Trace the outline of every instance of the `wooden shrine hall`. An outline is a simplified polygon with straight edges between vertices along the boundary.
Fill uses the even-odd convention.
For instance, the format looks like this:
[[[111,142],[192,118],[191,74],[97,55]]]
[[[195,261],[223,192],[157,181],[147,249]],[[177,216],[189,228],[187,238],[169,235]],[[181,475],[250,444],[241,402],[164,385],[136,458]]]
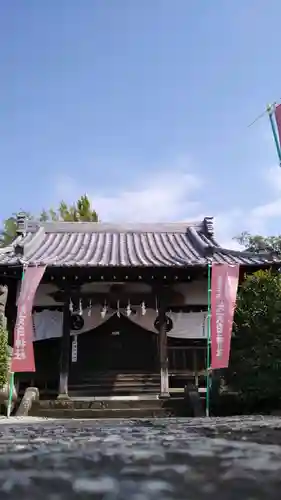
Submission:
[[[47,265],[46,270],[36,294],[33,308],[34,344],[36,373],[18,374],[18,383],[23,389],[29,385],[39,387],[41,397],[67,398],[116,396],[129,397],[151,394],[163,398],[168,397],[191,378],[198,388],[206,373],[207,266],[209,262],[240,264],[241,276],[247,271],[279,264],[277,257],[272,254],[256,254],[222,248],[215,239],[213,221],[209,216],[198,222],[160,224],[117,224],[78,222],[33,222],[19,214],[16,240],[11,245],[0,250],[0,274],[2,283],[8,285],[8,300],[6,310],[9,333],[9,344],[13,345],[13,332],[16,316],[16,301],[19,290],[23,265]]]

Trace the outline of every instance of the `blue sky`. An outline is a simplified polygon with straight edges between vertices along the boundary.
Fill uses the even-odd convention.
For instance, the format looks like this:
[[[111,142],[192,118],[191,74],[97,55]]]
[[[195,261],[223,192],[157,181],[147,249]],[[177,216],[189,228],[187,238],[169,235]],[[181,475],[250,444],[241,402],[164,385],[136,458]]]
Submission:
[[[263,111],[267,103],[281,98],[280,34],[281,0],[115,0],[25,0],[2,0],[0,7],[0,105],[1,219],[22,208],[37,213],[43,207],[56,206],[61,198],[71,201],[84,192],[88,193],[103,220],[188,220],[207,215],[215,216],[218,235],[222,242],[230,245],[232,236],[243,230],[281,233],[281,177],[267,116],[248,129],[248,124]]]

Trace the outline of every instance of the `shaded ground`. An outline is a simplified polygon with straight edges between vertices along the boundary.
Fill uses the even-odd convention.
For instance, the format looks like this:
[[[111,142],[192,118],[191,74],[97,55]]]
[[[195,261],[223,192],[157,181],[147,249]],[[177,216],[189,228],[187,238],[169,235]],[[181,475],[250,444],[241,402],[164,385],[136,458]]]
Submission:
[[[27,499],[70,500],[75,498],[114,500],[186,499],[191,498],[196,500],[207,499],[271,500],[280,498],[281,474],[281,418],[239,417],[233,418],[138,421],[38,421],[30,419],[19,421],[0,420],[0,500]]]

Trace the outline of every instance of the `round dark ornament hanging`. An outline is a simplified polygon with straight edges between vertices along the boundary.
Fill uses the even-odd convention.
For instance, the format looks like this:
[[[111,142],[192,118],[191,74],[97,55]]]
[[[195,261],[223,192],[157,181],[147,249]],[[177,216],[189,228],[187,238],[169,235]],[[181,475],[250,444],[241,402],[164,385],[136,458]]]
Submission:
[[[169,316],[165,315],[164,320],[165,318],[166,331],[167,333],[171,331],[173,328],[173,322],[172,320]],[[155,320],[154,325],[155,328],[159,333],[160,329],[160,319],[158,315]]]
[[[73,330],[78,331],[82,329],[84,325],[84,320],[82,316],[78,314],[74,313],[76,314],[72,314],[70,318],[70,326],[71,330]]]

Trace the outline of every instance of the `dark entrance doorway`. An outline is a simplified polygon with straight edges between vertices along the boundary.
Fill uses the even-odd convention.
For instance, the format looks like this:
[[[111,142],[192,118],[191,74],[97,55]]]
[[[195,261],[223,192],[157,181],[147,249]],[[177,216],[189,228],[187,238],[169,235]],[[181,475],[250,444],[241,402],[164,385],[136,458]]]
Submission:
[[[75,363],[70,362],[70,379],[83,377],[83,374],[97,372],[142,373],[148,372],[153,373],[158,373],[158,358],[157,335],[142,328],[135,324],[124,316],[119,317],[116,314],[105,323],[96,329],[83,334],[78,335],[77,360]]]

